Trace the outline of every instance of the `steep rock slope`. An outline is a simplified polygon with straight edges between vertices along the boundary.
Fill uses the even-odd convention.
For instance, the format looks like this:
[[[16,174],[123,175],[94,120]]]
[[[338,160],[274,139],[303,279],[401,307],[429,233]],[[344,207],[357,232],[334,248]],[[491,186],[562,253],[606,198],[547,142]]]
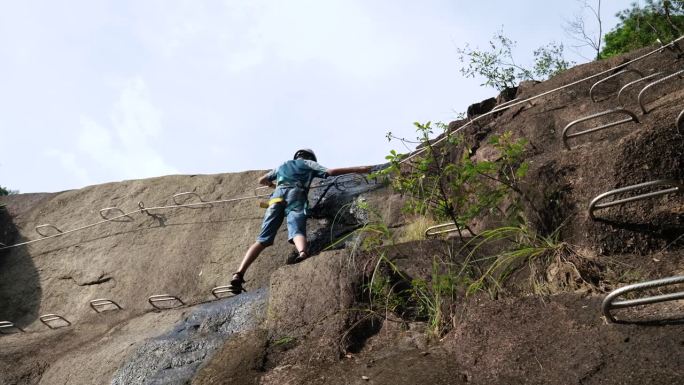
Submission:
[[[536,230],[547,234],[559,228],[560,238],[583,255],[574,263],[579,276],[570,275],[561,295],[534,296],[523,288],[526,277],[515,277],[497,301],[478,295],[460,300],[449,331],[437,341],[426,339],[426,324],[388,314],[369,316],[365,292],[381,254],[409,276],[430,279],[433,259],[451,255],[462,246],[457,238],[385,245],[374,251],[360,252],[354,236],[339,244],[344,249],[325,251],[298,265],[282,266],[292,250],[280,234],[275,247],[267,250],[250,271],[247,295],[212,302],[211,288],[225,283],[257,231],[262,213],[252,198],[203,208],[180,208],[136,213],[132,221],[110,223],[3,252],[0,256],[0,320],[9,320],[28,332],[1,336],[0,379],[9,384],[189,383],[336,384],[368,383],[503,384],[531,383],[548,384],[671,384],[683,381],[681,322],[666,325],[608,324],[599,310],[605,291],[632,282],[684,274],[684,197],[675,193],[595,211],[595,220],[587,213],[590,200],[605,191],[658,179],[684,180],[684,130],[674,125],[684,106],[684,92],[679,78],[650,91],[644,105],[649,113],[642,113],[636,97],[644,82],[623,93],[621,101],[639,120],[568,140],[568,150],[560,137],[564,127],[574,120],[619,107],[615,93],[637,75],[628,71],[594,87],[594,102],[588,93],[599,76],[477,118],[461,130],[474,158],[493,156],[486,138],[507,131],[528,140],[530,169],[522,184],[532,203],[524,208]],[[173,205],[172,194],[195,190],[205,201],[254,195],[253,182],[261,173],[255,172],[209,176],[173,176],[101,185],[55,194],[5,197],[12,219],[0,242],[18,242],[36,238],[32,228],[47,222],[69,230],[98,220],[100,208],[119,207],[127,211],[143,206]],[[372,219],[352,201],[365,199],[392,230],[407,221],[399,212],[402,199],[383,188],[357,186],[331,199],[323,199],[310,228],[316,252]],[[523,100],[609,69],[602,77],[620,72],[618,66],[649,51],[645,50],[609,60],[578,66],[544,83],[520,85],[516,100]],[[664,50],[625,67],[645,75],[660,71],[672,73],[684,64],[678,50]],[[646,319],[667,317],[680,321],[684,315],[680,301],[639,309],[621,310],[621,318]],[[153,312],[146,299],[152,294],[169,294],[179,296],[188,306]],[[103,297],[119,302],[125,309],[97,315],[87,301]],[[37,316],[52,312],[68,318],[72,326],[51,330],[40,323]],[[578,126],[590,129],[625,117],[611,114]],[[478,230],[496,226],[500,219],[492,215],[477,219]],[[452,148],[453,160],[460,158],[463,148]],[[466,121],[451,122],[452,130],[464,126]]]

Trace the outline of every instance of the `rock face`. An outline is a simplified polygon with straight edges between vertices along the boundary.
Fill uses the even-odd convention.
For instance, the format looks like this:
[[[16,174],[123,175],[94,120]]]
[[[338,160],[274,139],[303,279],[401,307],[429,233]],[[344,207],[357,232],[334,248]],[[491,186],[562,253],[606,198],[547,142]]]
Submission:
[[[367,384],[427,383],[438,384],[593,384],[670,384],[683,382],[681,303],[675,302],[620,313],[640,319],[672,315],[668,326],[606,324],[599,309],[605,292],[628,283],[684,274],[684,195],[675,193],[595,210],[593,219],[588,212],[589,201],[606,191],[658,179],[684,181],[684,138],[674,122],[684,107],[682,80],[653,89],[644,101],[645,114],[637,102],[638,86],[624,91],[619,104],[635,113],[637,120],[569,139],[564,147],[561,132],[572,121],[618,107],[616,92],[635,77],[632,71],[611,78],[590,90],[598,79],[586,80],[538,98],[486,113],[512,96],[476,104],[475,120],[461,131],[475,161],[501,156],[486,143],[490,136],[508,131],[529,141],[529,170],[521,184],[529,199],[524,210],[539,235],[558,234],[559,240],[587,258],[551,263],[560,295],[533,296],[518,287],[515,275],[505,297],[495,300],[474,295],[458,303],[448,329],[437,341],[427,339],[425,319],[404,320],[387,308],[382,314],[368,306],[368,291],[382,258],[391,262],[404,276],[429,282],[435,273],[433,261],[453,257],[462,246],[458,239],[418,241],[395,245],[388,241],[369,251],[360,246],[372,223],[384,223],[391,234],[410,222],[402,213],[403,198],[375,182],[349,176],[312,189],[309,234],[313,257],[296,265],[284,266],[294,249],[286,242],[285,228],[247,273],[247,294],[216,300],[210,290],[226,283],[258,231],[263,213],[253,188],[261,172],[191,176],[171,176],[106,184],[53,194],[26,194],[1,198],[8,210],[0,213],[0,243],[32,242],[0,251],[0,321],[11,321],[16,328],[3,328],[0,338],[0,384]],[[524,100],[624,63],[642,52],[573,68],[544,83],[525,83],[516,89],[516,100]],[[629,66],[643,74],[680,69],[684,60],[667,49]],[[609,124],[625,117],[608,115],[576,125],[573,132]],[[496,215],[483,215],[476,229],[488,229],[500,222]],[[163,294],[172,298],[156,304],[164,310],[153,309],[148,297]],[[93,310],[89,301],[104,298],[115,302]],[[38,318],[47,313],[61,317],[44,323]],[[453,148],[452,160],[461,157],[464,148]],[[467,122],[461,120],[448,126],[456,130]],[[175,207],[177,203],[192,203],[193,207]]]

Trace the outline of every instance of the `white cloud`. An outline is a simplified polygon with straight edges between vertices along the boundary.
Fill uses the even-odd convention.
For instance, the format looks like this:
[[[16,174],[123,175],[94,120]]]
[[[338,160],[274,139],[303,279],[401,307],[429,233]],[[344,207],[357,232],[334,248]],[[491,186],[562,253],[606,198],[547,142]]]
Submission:
[[[119,99],[114,106],[111,118],[111,130],[105,127],[94,120],[86,116],[81,117],[81,129],[78,139],[78,148],[94,161],[96,166],[105,168],[118,178],[138,178],[177,173],[176,169],[167,164],[159,152],[155,140],[159,138],[163,132],[161,121],[162,114],[151,102],[148,88],[142,78],[137,77],[124,82]]]
[[[55,148],[46,150],[45,155],[49,157],[56,158],[62,168],[74,177],[78,184],[83,185],[93,184],[85,167],[80,164],[79,163],[75,154],[66,152]]]

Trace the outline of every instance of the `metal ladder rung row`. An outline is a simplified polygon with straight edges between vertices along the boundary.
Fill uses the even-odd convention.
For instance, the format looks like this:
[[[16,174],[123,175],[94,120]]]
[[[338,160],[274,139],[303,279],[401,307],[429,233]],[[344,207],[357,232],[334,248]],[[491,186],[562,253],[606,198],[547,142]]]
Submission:
[[[610,322],[626,322],[619,320],[612,315],[611,310],[620,309],[637,306],[677,300],[684,299],[684,291],[676,292],[629,300],[615,301],[615,299],[628,293],[665,286],[684,283],[684,276],[675,276],[656,280],[643,282],[635,284],[628,285],[613,291],[606,296],[602,303],[602,312]]]
[[[640,80],[645,77],[641,72],[635,69],[625,69],[599,80],[593,84],[590,88],[589,93],[590,99],[594,102],[598,102],[595,98],[593,93],[597,86],[609,80],[623,75],[629,73],[635,73],[639,76]]]
[[[184,301],[177,296],[166,294],[153,295],[148,298],[148,302],[154,309],[161,310],[172,309],[187,305]],[[112,300],[104,298],[100,298],[89,301],[90,307],[98,314],[114,311],[123,310],[123,307],[116,302]],[[40,316],[39,320],[50,329],[57,329],[73,325],[67,318],[57,314],[51,313]],[[7,321],[0,321],[0,334],[7,334],[26,333],[23,329],[17,326],[13,322]],[[211,293],[216,300],[226,298],[233,297],[232,292],[229,290],[230,286],[219,286],[212,289]],[[7,330],[18,330],[14,333],[4,332]],[[232,295],[223,295],[228,293]]]
[[[224,203],[267,197],[271,193],[265,193],[261,191],[270,187],[267,186],[254,188],[254,195],[213,201],[206,201],[199,193],[188,191],[175,194],[171,197],[175,205],[166,206],[150,207],[146,208],[143,202],[138,202],[138,209],[127,213],[120,208],[116,207],[107,207],[99,210],[99,214],[103,221],[89,224],[78,228],[67,230],[63,230],[55,225],[49,223],[38,225],[34,229],[41,238],[10,245],[0,244],[0,250],[26,245],[83,230],[91,227],[109,222],[130,222],[135,219],[130,214],[139,213],[145,213],[149,215],[149,210],[158,210],[178,208],[212,208],[213,204]],[[341,191],[369,182],[363,177],[357,174],[346,174],[335,177],[332,181],[321,183],[311,186],[311,190],[322,188],[329,188],[334,187]],[[182,197],[195,197],[198,201],[188,203],[188,200],[182,201],[178,201]],[[53,229],[48,233],[44,229]]]
[[[562,132],[562,139],[564,147],[569,150],[571,149],[567,142],[568,139],[587,134],[633,121],[639,124],[639,120],[634,112],[622,107],[605,111],[575,120],[566,125]],[[618,105],[624,105],[621,100],[621,96],[626,89],[638,83],[653,79],[663,75],[660,71],[646,76],[644,76],[637,70],[626,69],[602,79],[594,83],[589,91],[592,101],[596,101],[593,95],[593,91],[599,84],[613,78],[631,72],[636,73],[642,77],[626,84],[619,90],[617,97],[618,101]],[[568,134],[570,128],[579,123],[604,116],[618,113],[629,115],[629,118],[613,122],[597,127],[574,133]],[[642,88],[638,95],[638,103],[644,115],[649,113],[644,104],[644,97],[647,93],[647,91],[660,84],[665,83],[673,79],[684,77],[684,69],[650,82],[646,86]],[[675,124],[677,128],[678,132],[682,132],[683,111],[678,117]]]

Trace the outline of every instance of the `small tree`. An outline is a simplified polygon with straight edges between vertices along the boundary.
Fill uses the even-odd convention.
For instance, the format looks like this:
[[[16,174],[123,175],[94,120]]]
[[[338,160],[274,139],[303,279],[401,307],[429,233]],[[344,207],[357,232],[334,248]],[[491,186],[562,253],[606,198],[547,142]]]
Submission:
[[[472,233],[468,226],[473,219],[485,213],[497,211],[508,224],[520,223],[520,200],[528,200],[521,190],[519,183],[526,173],[528,166],[523,160],[526,143],[524,139],[514,139],[509,131],[501,135],[491,135],[488,142],[498,153],[497,159],[475,161],[471,158],[472,152],[463,144],[463,136],[450,133],[447,125],[438,122],[435,126],[443,131],[447,139],[438,146],[432,145],[429,138],[433,133],[433,127],[430,121],[424,124],[415,123],[421,145],[425,150],[422,155],[408,162],[403,162],[403,155],[393,150],[386,158],[390,161],[390,167],[381,172],[392,175],[392,184],[395,189],[408,197],[407,209],[413,213],[423,215],[430,215],[438,219],[447,219],[455,223],[459,235],[463,237],[463,230]],[[505,196],[512,196],[511,202],[505,207],[500,206]],[[453,160],[455,148],[463,148],[462,155]]]
[[[532,68],[527,68],[517,63],[512,52],[517,43],[504,35],[503,30],[499,30],[489,42],[490,50],[472,49],[468,44],[463,48],[457,48],[460,62],[467,64],[459,70],[464,76],[472,78],[476,76],[481,76],[485,78],[485,82],[480,85],[492,87],[500,91],[515,87],[518,82],[525,80],[543,80],[565,70],[574,63],[568,61],[563,58],[564,45],[552,42],[534,51],[534,63]]]

